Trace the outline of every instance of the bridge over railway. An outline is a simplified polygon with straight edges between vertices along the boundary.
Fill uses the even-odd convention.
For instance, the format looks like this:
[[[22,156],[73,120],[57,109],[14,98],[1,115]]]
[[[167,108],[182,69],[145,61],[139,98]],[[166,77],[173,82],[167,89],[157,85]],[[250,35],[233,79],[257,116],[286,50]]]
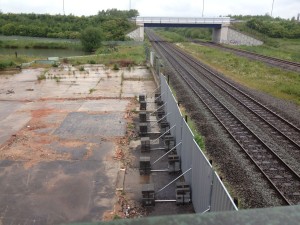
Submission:
[[[144,40],[144,28],[147,27],[189,27],[193,28],[197,27],[202,28],[213,28],[213,36],[212,40],[217,43],[221,43],[222,42],[227,41],[228,28],[230,24],[230,17],[218,17],[214,18],[208,17],[201,17],[197,18],[193,17],[137,17],[133,19],[139,28],[135,31],[135,35],[139,37],[140,40]]]

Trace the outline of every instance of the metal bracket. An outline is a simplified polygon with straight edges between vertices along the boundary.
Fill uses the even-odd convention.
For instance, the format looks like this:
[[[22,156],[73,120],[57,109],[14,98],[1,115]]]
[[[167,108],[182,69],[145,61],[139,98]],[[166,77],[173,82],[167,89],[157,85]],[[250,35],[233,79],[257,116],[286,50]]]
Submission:
[[[156,139],[152,140],[149,140],[153,142],[154,142],[158,140],[164,136],[166,134],[172,129],[177,126],[175,125],[173,126],[161,135]]]
[[[169,113],[157,121],[157,123],[158,123],[164,119],[169,115],[173,112],[171,112]]]
[[[201,213],[202,214],[206,213],[210,211],[211,207],[209,206],[210,207]]]
[[[150,113],[150,115],[152,115],[158,111],[160,109],[166,105],[168,103],[164,103],[164,104],[155,110],[154,112]]]
[[[154,165],[156,163],[168,154],[178,146],[183,143],[181,142],[179,143],[167,152],[152,163],[151,165]]]
[[[169,183],[162,188],[156,192],[154,193],[156,194],[160,192],[169,186],[176,181],[181,177],[191,170],[193,169],[191,168],[189,168],[189,169],[179,176]]]

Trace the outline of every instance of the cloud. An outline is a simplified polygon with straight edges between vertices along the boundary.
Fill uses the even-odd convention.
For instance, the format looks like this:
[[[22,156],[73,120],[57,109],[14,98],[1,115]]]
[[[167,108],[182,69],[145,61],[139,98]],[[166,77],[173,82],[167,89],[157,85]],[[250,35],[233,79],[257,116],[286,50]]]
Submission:
[[[131,0],[132,7],[138,10],[141,16],[165,16],[169,17],[173,16],[184,17],[200,17],[202,14],[203,6],[203,0],[137,0]],[[263,15],[271,12],[272,0],[204,0],[205,6],[204,11],[204,15],[210,17],[222,15],[223,16],[231,14],[234,15],[240,14],[245,15]],[[25,13],[38,13],[61,14],[63,13],[63,0],[0,0],[0,9],[2,12]],[[65,10],[66,14],[83,15],[95,15],[99,11],[113,8],[117,8],[123,10],[129,9],[129,0],[107,0],[109,1],[87,0],[83,1],[79,0],[64,0],[65,4]],[[300,11],[300,0],[274,0],[274,5],[273,16],[277,17],[290,18],[297,15]]]

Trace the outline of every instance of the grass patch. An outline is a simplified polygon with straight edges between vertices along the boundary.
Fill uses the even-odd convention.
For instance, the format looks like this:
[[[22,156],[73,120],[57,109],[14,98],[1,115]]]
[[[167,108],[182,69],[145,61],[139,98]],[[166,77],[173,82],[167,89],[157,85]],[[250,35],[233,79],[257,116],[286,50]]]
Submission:
[[[177,33],[171,31],[167,31],[159,29],[158,29],[154,31],[157,33],[155,34],[157,34],[163,38],[164,39],[170,42],[184,42],[185,40],[185,38],[181,35]]]
[[[14,68],[18,65],[23,64],[21,63],[26,63],[34,61],[37,58],[31,57],[20,55],[16,58],[15,55],[1,55],[0,53],[0,70],[12,68]]]
[[[0,44],[0,48],[9,48],[16,49],[20,48],[33,49],[76,49],[81,50],[82,46],[80,42],[76,42],[66,41],[58,39],[54,41],[45,40],[36,38],[32,38],[28,37],[27,39],[23,38],[18,40],[14,39],[8,40],[10,39],[1,40]]]
[[[300,78],[299,73],[287,71],[272,67],[260,62],[248,60],[247,58],[239,57],[234,54],[220,50],[194,44],[190,43],[183,43],[181,46],[197,58],[221,72],[230,78],[242,84],[243,85],[259,91],[265,92],[273,96],[281,99],[288,100],[300,106]]]
[[[233,47],[237,48],[245,50],[264,55],[278,58],[291,61],[300,62],[300,39],[271,39],[278,44],[275,45],[277,46],[273,46],[266,44],[265,44],[261,46],[235,46]]]
[[[116,48],[117,50],[112,51],[109,53],[103,53],[103,47],[96,51],[96,55],[85,56],[83,57],[70,58],[69,61],[72,65],[89,64],[92,60],[96,64],[104,64],[107,66],[114,66],[114,64],[118,64],[121,67],[130,67],[136,65],[144,65],[146,61],[145,50],[144,52],[144,47],[143,45],[131,46],[123,45],[121,46],[117,46]]]

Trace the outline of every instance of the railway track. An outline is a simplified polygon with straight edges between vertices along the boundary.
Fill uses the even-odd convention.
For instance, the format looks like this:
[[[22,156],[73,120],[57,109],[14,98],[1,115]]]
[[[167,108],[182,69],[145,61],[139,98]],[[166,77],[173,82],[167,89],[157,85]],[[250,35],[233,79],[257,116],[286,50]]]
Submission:
[[[207,42],[195,40],[190,40],[194,43],[203,45],[207,46],[221,49],[238,54],[239,55],[247,57],[253,59],[257,60],[262,61],[271,65],[274,66],[298,72],[300,72],[300,63],[281,59],[263,55],[248,51],[239,49],[237,49],[210,42]]]
[[[289,151],[297,152],[299,156],[300,146],[300,130],[291,123],[275,113],[218,75],[214,73],[204,66],[198,61],[178,48],[169,43],[162,41],[150,31],[146,32],[154,46],[164,57],[172,67],[173,67],[195,94],[206,106],[215,117],[223,126],[236,142],[252,161],[265,177],[273,188],[284,202],[289,205],[300,204],[300,176],[273,150],[241,120],[210,90],[199,79],[199,74],[209,83],[219,90],[223,94],[230,96],[236,103],[249,112],[261,126],[270,130],[278,140],[283,142],[288,147]]]

